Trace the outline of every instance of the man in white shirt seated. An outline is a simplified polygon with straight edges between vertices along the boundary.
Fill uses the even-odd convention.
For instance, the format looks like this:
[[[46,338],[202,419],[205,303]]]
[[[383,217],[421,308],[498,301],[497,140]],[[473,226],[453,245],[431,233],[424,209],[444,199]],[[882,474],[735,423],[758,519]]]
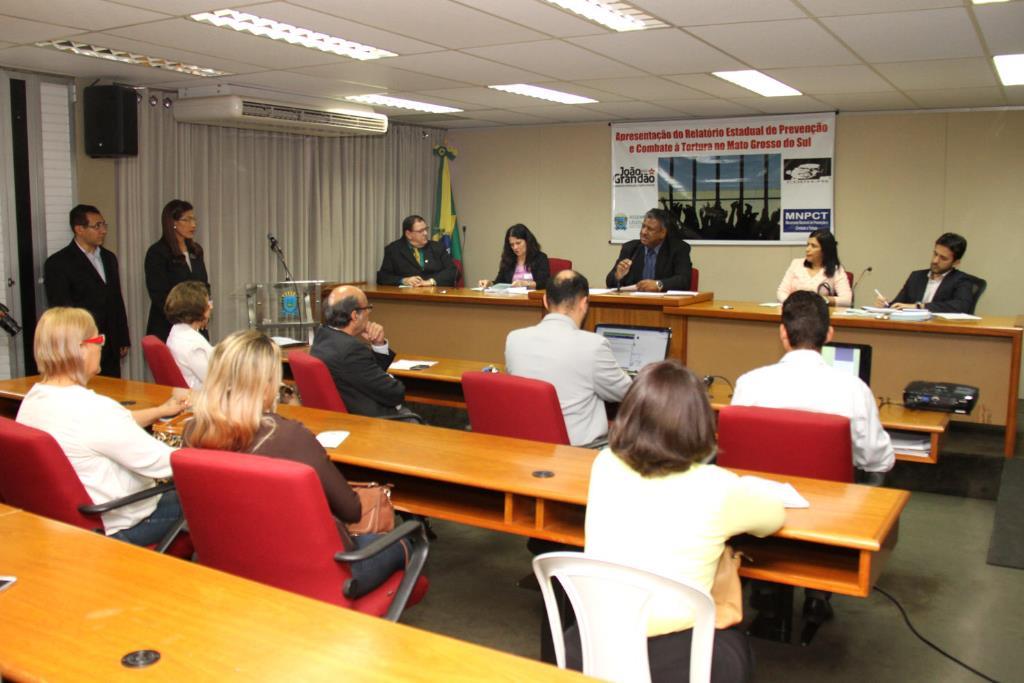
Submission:
[[[631,384],[631,379],[615,360],[609,342],[602,336],[580,329],[588,311],[589,284],[585,277],[573,270],[565,270],[552,277],[545,291],[544,304],[548,313],[538,325],[513,331],[507,337],[505,351],[506,368],[509,374],[546,381],[555,386],[571,445],[594,445],[607,438],[608,428],[605,401],[620,402]]]
[[[829,324],[829,308],[821,297],[812,292],[798,291],[790,295],[783,304],[780,336],[786,355],[776,364],[751,371],[740,377],[736,384],[731,404],[796,409],[844,416],[850,418],[853,464],[857,469],[870,473],[887,473],[894,465],[894,453],[889,436],[882,428],[876,402],[870,389],[860,378],[826,364],[820,353],[823,345],[833,338],[833,329]],[[882,475],[874,475],[880,484]]]

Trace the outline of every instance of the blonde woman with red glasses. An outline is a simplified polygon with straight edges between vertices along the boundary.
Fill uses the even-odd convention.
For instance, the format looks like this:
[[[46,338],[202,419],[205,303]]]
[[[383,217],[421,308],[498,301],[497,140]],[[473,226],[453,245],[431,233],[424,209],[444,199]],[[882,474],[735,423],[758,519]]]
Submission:
[[[34,340],[34,355],[42,377],[30,390],[22,401],[17,417],[18,422],[51,434],[62,448],[94,504],[101,504],[155,486],[154,479],[172,476],[169,458],[172,449],[149,435],[144,429],[158,419],[178,414],[186,406],[186,399],[173,397],[160,406],[131,412],[112,399],[98,394],[85,386],[99,372],[104,336],[99,334],[91,314],[82,308],[56,307],[46,311],[37,324]],[[139,545],[147,545],[161,540],[182,514],[176,493],[172,491],[121,507],[101,515],[107,535]]]

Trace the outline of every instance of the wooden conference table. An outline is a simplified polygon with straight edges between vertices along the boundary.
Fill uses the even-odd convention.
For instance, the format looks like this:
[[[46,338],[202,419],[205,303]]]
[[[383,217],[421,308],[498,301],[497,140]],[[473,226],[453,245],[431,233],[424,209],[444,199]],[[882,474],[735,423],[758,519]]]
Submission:
[[[367,681],[584,680],[580,674],[355,612],[157,553],[0,504],[0,573],[18,576],[17,582],[0,594],[0,673],[7,681],[134,681],[235,680]],[[159,651],[161,659],[144,669],[130,669],[120,663],[125,654],[144,649]]]
[[[374,419],[295,406],[279,406],[281,415],[304,422],[312,431],[345,430],[351,434],[340,446],[327,451],[350,478],[394,482],[393,500],[399,509],[489,529],[578,545],[583,545],[583,523],[594,450]],[[754,561],[742,569],[743,576],[866,598],[897,541],[899,517],[910,495],[907,491],[790,477],[786,477],[810,503],[810,509],[787,509],[786,525],[769,539],[740,538],[736,542]],[[162,402],[170,395],[170,387],[96,377],[89,387],[118,400],[132,395],[140,407]],[[16,404],[32,384],[34,377],[0,381],[0,398]],[[168,423],[161,428],[172,432],[177,424]],[[758,474],[766,478],[784,480],[769,474]]]
[[[905,384],[916,379],[968,384],[980,388],[978,403],[971,416],[954,415],[952,419],[1004,427],[1004,455],[1012,458],[1016,442],[1016,418],[1020,372],[1022,329],[1013,317],[984,317],[978,321],[946,321],[939,319],[918,323],[882,320],[862,315],[848,315],[836,308],[832,317],[836,341],[867,344],[873,347],[872,389],[884,403],[900,403]],[[778,336],[780,310],[748,302],[712,300],[712,293],[705,292],[693,297],[650,297],[619,293],[592,295],[587,330],[601,322],[670,327],[673,333],[669,356],[681,360],[700,374],[726,376],[732,383],[747,370],[776,362],[783,352]],[[503,358],[505,337],[509,331],[537,323],[543,312],[539,291],[524,295],[488,294],[465,289],[366,286],[367,297],[374,305],[373,319],[383,324],[395,350],[409,357],[430,356],[488,362]]]

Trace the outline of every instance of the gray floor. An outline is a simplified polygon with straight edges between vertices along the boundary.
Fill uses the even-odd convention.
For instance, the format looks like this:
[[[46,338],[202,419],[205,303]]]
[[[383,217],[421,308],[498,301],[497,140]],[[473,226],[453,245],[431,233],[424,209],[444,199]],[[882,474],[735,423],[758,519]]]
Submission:
[[[901,601],[919,631],[939,646],[999,681],[1024,681],[1024,571],[990,566],[985,563],[994,505],[989,501],[921,493],[914,494],[902,518],[899,542],[878,585]],[[522,538],[438,521],[434,524],[440,539],[432,545],[429,573],[432,587],[425,601],[405,614],[404,623],[531,658],[539,656],[539,628],[543,607],[539,593],[516,588],[514,583],[528,571],[530,556]],[[833,596],[836,618],[824,626],[808,648],[753,640],[758,662],[755,681],[980,681],[923,644],[912,635],[889,600],[875,592],[868,600]]]

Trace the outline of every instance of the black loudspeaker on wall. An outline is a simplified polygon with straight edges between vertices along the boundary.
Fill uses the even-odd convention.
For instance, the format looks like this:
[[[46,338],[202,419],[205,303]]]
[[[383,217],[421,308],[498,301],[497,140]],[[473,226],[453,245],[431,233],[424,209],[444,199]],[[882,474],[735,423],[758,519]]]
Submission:
[[[136,92],[133,88],[115,85],[85,87],[83,95],[85,150],[88,156],[96,158],[138,156],[138,104]]]

